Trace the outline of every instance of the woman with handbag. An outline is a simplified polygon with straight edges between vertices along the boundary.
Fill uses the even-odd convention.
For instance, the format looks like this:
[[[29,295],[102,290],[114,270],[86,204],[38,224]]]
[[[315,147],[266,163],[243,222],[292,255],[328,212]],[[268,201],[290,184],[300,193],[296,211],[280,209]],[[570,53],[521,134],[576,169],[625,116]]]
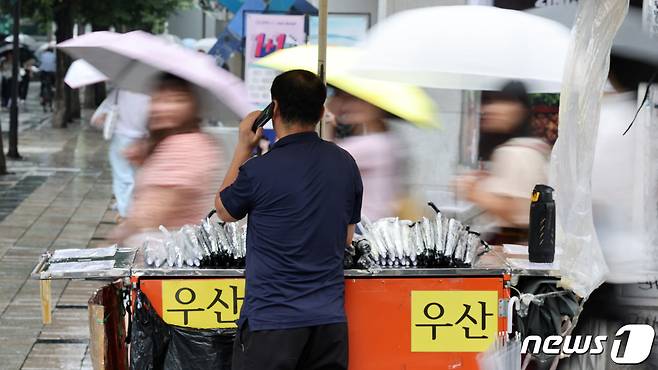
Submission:
[[[109,154],[109,160],[112,171],[112,185],[118,213],[120,220],[127,217],[135,181],[136,167],[125,157],[123,152],[130,146],[141,139],[145,139],[148,135],[147,125],[148,111],[150,104],[150,96],[124,90],[114,89],[97,109],[91,119],[92,125],[103,130],[103,135],[105,139],[110,141]]]

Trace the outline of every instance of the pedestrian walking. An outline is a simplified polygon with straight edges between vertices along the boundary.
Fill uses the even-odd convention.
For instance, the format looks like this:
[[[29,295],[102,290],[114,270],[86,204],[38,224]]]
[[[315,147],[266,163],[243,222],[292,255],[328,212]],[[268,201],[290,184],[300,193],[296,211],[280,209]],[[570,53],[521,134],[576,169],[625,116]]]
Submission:
[[[136,142],[148,136],[147,122],[150,103],[150,96],[119,89],[114,89],[97,109],[91,119],[92,125],[104,128],[104,132],[108,133],[110,143],[108,156],[112,171],[112,185],[118,212],[119,220],[127,217],[134,187],[136,167],[125,157],[124,151]],[[105,125],[111,125],[112,127],[103,127]]]
[[[40,97],[41,102],[44,112],[48,110],[53,111],[52,103],[54,96],[54,88],[56,68],[56,55],[53,48],[49,46],[40,56],[40,78],[41,82]]]
[[[125,156],[134,164],[138,166],[133,199],[127,213],[127,218],[113,232],[111,237],[116,240],[123,241],[136,234],[151,230],[155,230],[161,225],[171,229],[191,223],[197,223],[206,216],[213,198],[214,188],[219,181],[219,173],[222,161],[220,149],[210,136],[201,132],[199,114],[199,97],[196,95],[194,85],[176,76],[165,74],[158,82],[152,95],[148,123],[149,138],[137,142],[124,151]]]
[[[0,62],[0,74],[1,78],[0,93],[0,105],[3,110],[8,108],[11,98],[12,76],[12,61],[13,55],[7,54]]]

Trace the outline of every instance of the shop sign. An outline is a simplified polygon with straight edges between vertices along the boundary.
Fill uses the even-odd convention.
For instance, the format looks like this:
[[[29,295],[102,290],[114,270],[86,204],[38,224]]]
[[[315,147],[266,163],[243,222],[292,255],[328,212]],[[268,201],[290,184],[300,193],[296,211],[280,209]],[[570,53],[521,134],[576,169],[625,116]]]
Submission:
[[[202,279],[196,280],[170,279],[162,281],[162,317],[166,323],[179,326],[204,329],[211,328],[237,328],[236,324],[244,299],[245,283],[244,279]]]
[[[487,350],[496,338],[498,327],[498,291],[411,291],[411,352],[482,352]]]
[[[270,69],[254,65],[257,60],[279,50],[304,44],[306,40],[305,23],[305,15],[300,15],[245,13],[245,34],[244,75],[249,101],[257,107],[263,108],[271,102],[270,88],[274,79],[280,72]]]

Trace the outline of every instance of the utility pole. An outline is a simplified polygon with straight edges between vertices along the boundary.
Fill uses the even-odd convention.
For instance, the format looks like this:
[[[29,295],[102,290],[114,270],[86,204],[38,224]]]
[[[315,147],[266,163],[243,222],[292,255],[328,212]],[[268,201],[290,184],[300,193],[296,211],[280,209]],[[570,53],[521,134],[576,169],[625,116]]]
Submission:
[[[2,136],[1,123],[0,126],[0,176],[2,175],[6,175],[7,173],[6,163],[4,150],[3,145],[3,140]]]
[[[13,44],[11,97],[10,114],[9,137],[9,146],[7,156],[14,159],[20,159],[21,157],[18,151],[18,105],[19,83],[19,75],[20,53],[19,42],[20,20],[20,0],[14,0],[13,19]]]

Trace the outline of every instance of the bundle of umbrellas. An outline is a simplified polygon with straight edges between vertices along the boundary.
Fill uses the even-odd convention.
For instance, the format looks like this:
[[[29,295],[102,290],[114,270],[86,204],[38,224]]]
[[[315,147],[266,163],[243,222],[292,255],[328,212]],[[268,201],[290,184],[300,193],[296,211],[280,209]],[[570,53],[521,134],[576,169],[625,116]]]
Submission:
[[[362,235],[354,239],[352,246],[348,246],[344,262],[345,268],[356,268],[372,270],[377,270],[383,268],[429,268],[452,267],[470,267],[474,262],[480,245],[485,244],[478,233],[470,230],[468,226],[464,225],[458,220],[443,216],[439,210],[433,218],[424,217],[416,222],[394,218],[386,218],[371,222],[365,216],[359,225]]]
[[[242,222],[222,223],[213,222],[210,218],[206,218],[200,225],[185,225],[177,231],[172,232],[160,225],[160,230],[165,238],[151,238],[145,242],[145,260],[148,265],[155,267],[167,266],[172,267],[182,267],[186,266],[193,267],[218,268],[243,268],[245,263],[246,243],[246,223]]]

